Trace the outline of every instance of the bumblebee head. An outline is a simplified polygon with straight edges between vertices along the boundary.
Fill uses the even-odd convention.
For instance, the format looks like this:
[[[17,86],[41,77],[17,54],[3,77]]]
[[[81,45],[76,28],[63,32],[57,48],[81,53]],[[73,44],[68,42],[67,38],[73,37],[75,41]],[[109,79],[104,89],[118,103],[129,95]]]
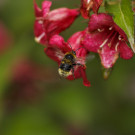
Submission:
[[[76,57],[76,51],[72,51],[72,52]]]
[[[59,75],[65,78],[70,75],[73,74],[69,71],[65,71],[59,68],[58,71]]]

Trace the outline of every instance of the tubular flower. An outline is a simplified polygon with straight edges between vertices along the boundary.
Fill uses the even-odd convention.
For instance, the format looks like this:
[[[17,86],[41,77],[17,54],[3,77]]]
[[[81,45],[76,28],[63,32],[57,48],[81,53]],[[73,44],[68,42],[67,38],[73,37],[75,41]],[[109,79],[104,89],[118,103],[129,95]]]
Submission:
[[[82,78],[83,80],[83,84],[88,87],[90,86],[90,82],[87,79],[85,71],[86,69],[85,63],[85,59],[88,53],[88,51],[84,48],[82,48],[81,42],[84,35],[85,31],[80,31],[82,32],[78,32],[74,34],[74,35],[70,37],[67,43],[64,40],[61,36],[57,35],[55,35],[50,39],[49,43],[49,47],[45,48],[45,51],[46,55],[58,63],[59,66],[61,63],[61,61],[64,57],[67,52],[76,51],[76,63],[82,64],[80,65],[75,65],[74,67],[73,75],[71,71],[71,75],[70,73],[66,78],[66,79],[71,80],[77,79],[78,78]],[[62,53],[64,54],[62,58]],[[72,71],[73,69],[71,69]]]
[[[69,27],[74,21],[79,14],[79,11],[76,9],[61,8],[54,10],[50,11],[50,9],[52,2],[50,1],[45,0],[42,4],[42,9],[40,9],[37,5],[35,1],[34,2],[34,7],[36,20],[35,21],[34,28],[35,40],[40,43],[46,45],[44,44],[48,44],[48,42],[52,35],[58,34],[62,31]]]
[[[83,41],[83,45],[86,46],[84,47],[90,51],[99,53],[101,60],[102,65],[106,68],[109,68],[113,66],[117,59],[119,54],[120,54],[120,57],[124,59],[128,59],[132,58],[133,54],[132,50],[128,47],[127,42],[127,37],[124,31],[117,25],[116,25],[111,16],[103,13],[101,14],[93,14],[90,19],[88,28],[85,37]]]
[[[104,0],[81,0],[81,6],[80,10],[82,15],[85,19],[89,18],[89,11],[92,9],[94,13],[97,13],[99,8],[103,1]]]

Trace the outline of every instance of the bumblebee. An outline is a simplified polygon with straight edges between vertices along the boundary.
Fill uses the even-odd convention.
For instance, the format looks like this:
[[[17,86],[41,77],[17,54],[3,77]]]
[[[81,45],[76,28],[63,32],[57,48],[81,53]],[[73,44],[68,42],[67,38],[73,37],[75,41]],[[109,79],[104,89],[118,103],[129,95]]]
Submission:
[[[74,75],[73,76],[75,79],[74,72],[74,67],[78,65],[79,66],[84,66],[85,64],[85,58],[81,57],[82,58],[77,58],[76,55],[76,51],[77,51],[81,48],[83,47],[78,48],[77,50],[73,51],[73,50],[69,52],[68,52],[65,54],[63,54],[59,52],[58,51],[56,55],[58,55],[56,56],[60,58],[61,62],[59,67],[58,70],[59,75],[65,78],[70,75]],[[71,50],[72,48],[70,44]]]
[[[56,56],[61,60],[60,67],[59,65],[58,71],[59,75],[65,78],[69,76],[69,75],[73,75],[73,76],[75,80],[74,72],[74,68],[76,68],[76,66],[80,66],[85,67],[85,63],[86,59],[85,57],[76,57],[76,52],[80,49],[85,47],[81,47],[74,51],[72,48],[73,47],[69,44],[71,49],[72,49],[72,51],[65,53],[65,54],[61,52],[61,51],[55,48],[56,52]],[[91,56],[92,60],[94,57],[92,58]],[[88,57],[87,58],[88,60]]]
[[[74,75],[74,66],[79,64],[74,62],[76,62],[76,52],[74,51],[70,51],[72,52],[67,52],[64,57],[61,61],[61,63],[58,70],[59,75],[63,77],[66,77],[72,74]],[[71,71],[72,69],[72,73]]]

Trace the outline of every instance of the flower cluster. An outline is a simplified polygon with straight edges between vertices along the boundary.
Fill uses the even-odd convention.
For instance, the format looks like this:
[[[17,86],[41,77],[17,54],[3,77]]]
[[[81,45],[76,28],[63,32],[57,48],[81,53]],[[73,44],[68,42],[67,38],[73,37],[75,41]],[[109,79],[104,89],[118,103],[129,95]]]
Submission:
[[[75,9],[61,8],[50,11],[50,9],[52,2],[45,0],[42,4],[41,10],[37,5],[34,0],[35,17],[36,16],[34,27],[35,41],[42,44],[46,47],[44,51],[47,56],[58,63],[59,67],[62,61],[62,60],[67,53],[71,52],[75,52],[75,63],[72,63],[72,72],[65,78],[72,80],[79,78],[83,78],[83,84],[88,87],[90,86],[90,82],[87,79],[85,70],[86,70],[85,62],[87,56],[89,52],[94,52],[99,54],[101,61],[101,63],[106,70],[112,67],[120,55],[120,57],[124,59],[128,59],[132,58],[133,54],[132,50],[128,47],[127,43],[128,41],[127,36],[123,30],[114,22],[112,17],[105,13],[98,13],[98,10],[103,1],[104,0],[81,0],[81,5],[80,9]],[[82,31],[77,32],[70,37],[66,43],[63,38],[63,37],[58,34],[69,27],[80,14],[85,18],[89,19],[89,23],[87,28]],[[89,11],[92,10],[95,13],[89,16]],[[79,62],[77,62],[77,59],[80,59]]]

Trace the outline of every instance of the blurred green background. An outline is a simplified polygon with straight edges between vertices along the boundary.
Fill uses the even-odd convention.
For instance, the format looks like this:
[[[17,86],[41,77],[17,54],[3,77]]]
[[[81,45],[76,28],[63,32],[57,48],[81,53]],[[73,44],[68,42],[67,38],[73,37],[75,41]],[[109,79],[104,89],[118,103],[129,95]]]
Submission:
[[[33,29],[34,19],[33,0],[25,0],[21,1],[17,0],[0,0],[0,22],[9,35],[8,43],[8,47],[2,50],[0,56],[0,135],[134,135],[135,133],[135,62],[135,57],[128,61],[120,59],[117,60],[111,75],[108,80],[104,80],[102,76],[102,70],[99,57],[98,56],[93,60],[87,62],[87,74],[88,78],[91,82],[91,87],[87,88],[83,85],[81,79],[70,81],[60,78],[57,72],[58,65],[44,54],[44,46],[37,44],[34,40]],[[74,33],[84,29],[87,25],[86,21],[81,17],[78,17],[72,26],[61,34],[66,40]],[[52,0],[53,2],[51,9],[62,7],[75,8],[80,6],[80,0]],[[41,5],[42,0],[37,0],[38,5]]]

